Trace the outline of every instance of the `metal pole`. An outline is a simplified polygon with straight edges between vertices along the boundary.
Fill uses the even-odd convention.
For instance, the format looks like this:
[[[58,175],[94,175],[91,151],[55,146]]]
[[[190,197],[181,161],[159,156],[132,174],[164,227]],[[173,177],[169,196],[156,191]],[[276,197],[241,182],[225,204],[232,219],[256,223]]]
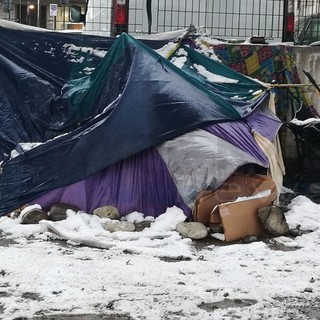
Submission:
[[[29,0],[27,3],[27,24],[30,25],[30,11]]]
[[[40,27],[40,0],[38,0],[37,5],[37,27]]]
[[[64,1],[62,7],[63,5],[63,30],[65,30],[65,22],[66,24],[65,17],[65,3]]]
[[[22,3],[21,5],[21,0],[19,0],[19,23],[22,23],[22,7],[21,9]]]

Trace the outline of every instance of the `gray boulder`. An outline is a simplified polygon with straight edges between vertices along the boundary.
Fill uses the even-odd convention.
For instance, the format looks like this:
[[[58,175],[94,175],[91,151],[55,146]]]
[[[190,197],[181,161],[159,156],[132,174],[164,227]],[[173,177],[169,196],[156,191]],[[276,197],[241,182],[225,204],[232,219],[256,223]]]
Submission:
[[[108,221],[105,223],[104,224],[104,228],[108,231],[113,232],[122,231],[127,232],[131,232],[135,231],[135,226],[133,223],[126,221],[119,221],[115,220],[117,221]]]
[[[97,208],[93,211],[93,215],[96,215],[100,217],[101,218],[108,218],[112,220],[119,220],[120,218],[120,214],[117,208],[112,206],[105,206]]]
[[[66,219],[67,215],[66,213],[69,209],[74,211],[77,212],[81,210],[77,207],[76,206],[64,203],[56,203],[52,205],[48,214],[49,214],[49,219],[52,221],[60,221]]]
[[[135,231],[141,231],[145,229],[145,228],[149,228],[151,225],[151,221],[143,221],[141,222],[136,222],[134,223],[135,227]]]
[[[183,237],[189,238],[192,239],[203,239],[207,237],[208,235],[208,231],[207,229],[202,223],[198,222],[181,222],[176,225],[176,231]]]
[[[272,235],[277,236],[281,236],[287,234],[289,231],[289,227],[288,225],[284,214],[280,208],[276,206],[270,206],[259,209],[258,210],[258,216],[261,221],[266,232],[270,233]]]
[[[38,221],[44,220],[48,220],[48,214],[44,210],[36,208],[35,208],[25,213],[21,216],[21,224],[36,224],[40,222]]]

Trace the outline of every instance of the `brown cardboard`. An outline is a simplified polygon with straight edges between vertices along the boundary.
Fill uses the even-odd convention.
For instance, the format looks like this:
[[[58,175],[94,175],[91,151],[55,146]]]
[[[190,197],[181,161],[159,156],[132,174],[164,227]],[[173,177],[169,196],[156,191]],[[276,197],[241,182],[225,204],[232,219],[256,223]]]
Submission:
[[[250,200],[239,202],[233,202],[219,205],[215,207],[212,213],[213,219],[211,219],[215,221],[220,218],[224,231],[225,240],[227,242],[241,239],[246,236],[254,235],[258,235],[262,233],[263,229],[262,224],[258,217],[257,212],[258,209],[272,204],[274,198],[270,199],[270,195],[264,199],[260,199]]]
[[[207,225],[210,223],[222,223],[226,241],[230,241],[237,240],[249,235],[259,235],[262,231],[262,225],[257,215],[258,209],[272,204],[277,196],[275,183],[267,176],[261,175],[234,175],[229,179],[216,191],[200,193],[195,203],[194,215],[194,219]],[[238,202],[233,202],[239,197],[249,197],[265,190],[270,190],[271,194],[262,198],[256,199],[251,199]]]

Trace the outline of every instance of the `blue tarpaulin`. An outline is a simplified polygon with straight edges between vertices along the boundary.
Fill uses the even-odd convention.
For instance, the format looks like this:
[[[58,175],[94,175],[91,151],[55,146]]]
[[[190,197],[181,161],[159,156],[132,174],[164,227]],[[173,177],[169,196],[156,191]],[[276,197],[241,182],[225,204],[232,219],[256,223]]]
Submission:
[[[260,88],[264,93],[254,99],[240,100],[232,99],[223,92],[217,93],[201,80],[176,67],[148,46],[124,34],[116,40],[78,35],[19,31],[0,28],[0,158],[1,163],[0,186],[0,212],[5,213],[52,191],[99,175],[101,171],[115,166],[120,170],[122,161],[140,155],[148,150],[195,130],[212,124],[241,121],[268,101],[268,92],[259,84],[237,74],[239,84],[251,82],[255,89]],[[158,183],[173,186],[166,191],[174,194],[169,196],[152,197],[147,193],[140,192],[130,196],[119,187],[115,189],[115,182],[103,186],[116,196],[107,202],[95,201],[95,205],[111,204],[122,202],[131,204],[122,211],[149,210],[155,215],[169,205],[185,206],[190,204],[174,185],[175,179],[169,168],[167,179],[157,177]],[[229,166],[233,170],[246,163],[253,163],[263,166],[267,165],[259,151],[245,152],[244,148],[232,145],[229,140],[223,149],[237,153],[238,161]],[[213,145],[218,142],[201,133],[201,139]],[[151,210],[157,199],[162,203],[156,210]],[[97,55],[97,48],[109,51],[105,54]],[[73,51],[71,58],[68,49],[82,48]],[[127,194],[131,201],[123,201]],[[9,41],[10,45],[4,46],[4,41]],[[142,179],[140,183],[151,186]],[[29,143],[37,143],[31,149]],[[161,155],[164,160],[166,148]],[[153,201],[144,201],[143,196]],[[82,210],[93,210],[87,206]],[[80,57],[74,52],[82,52]],[[162,185],[158,190],[166,190]],[[150,174],[156,170],[150,168]],[[170,180],[169,184],[163,183]]]

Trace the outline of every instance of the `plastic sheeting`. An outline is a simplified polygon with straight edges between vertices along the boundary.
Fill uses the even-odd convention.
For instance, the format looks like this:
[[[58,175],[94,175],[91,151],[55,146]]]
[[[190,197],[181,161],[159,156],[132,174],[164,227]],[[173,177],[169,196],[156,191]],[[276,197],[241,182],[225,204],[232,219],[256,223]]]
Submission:
[[[267,92],[258,99],[239,102],[212,91],[195,78],[189,76],[145,45],[124,34],[119,38],[92,72],[81,77],[72,71],[70,65],[66,73],[55,68],[53,62],[48,62],[48,67],[44,64],[36,64],[37,60],[42,61],[38,56],[43,49],[32,51],[30,45],[25,48],[20,35],[8,47],[0,46],[0,60],[1,68],[0,79],[0,122],[1,128],[0,143],[2,162],[0,180],[0,212],[5,213],[50,191],[65,186],[72,185],[96,174],[98,180],[101,171],[141,152],[208,124],[240,120],[269,97]],[[20,143],[44,142],[33,149],[26,151],[16,148],[19,155],[11,160],[10,151]],[[126,204],[133,203],[140,197],[140,193],[135,193],[135,198],[129,191],[123,194],[127,197]],[[55,35],[57,47],[66,48],[65,35]],[[180,203],[179,196],[174,190],[169,201],[163,201],[162,206],[172,203]],[[112,189],[114,198],[118,196],[119,188]],[[24,53],[20,57],[14,47],[20,48]],[[147,191],[146,198],[155,199]],[[90,211],[94,205],[84,204]],[[8,58],[11,49],[13,53],[12,60]],[[29,40],[33,36],[25,33]],[[129,210],[141,208],[137,205]],[[120,180],[122,167],[118,172]],[[253,163],[257,163],[257,159],[252,158]],[[67,73],[72,79],[67,80]],[[50,54],[55,55],[52,49]]]
[[[159,152],[164,160],[174,180],[179,192],[186,203],[191,207],[198,193],[203,190],[215,190],[233,173],[241,166],[249,163],[253,163],[264,166],[256,159],[240,149],[208,132],[198,129],[178,137],[172,140],[167,141],[158,147]]]
[[[78,126],[78,121],[83,120],[77,112],[72,112],[69,108],[68,96],[70,93],[69,82],[78,79],[78,85],[81,86],[88,81],[90,75],[103,59],[106,53],[117,39],[77,34],[69,34],[61,33],[17,30],[0,27],[0,124],[1,128],[0,135],[0,162],[8,158],[10,151],[15,148],[16,144],[22,142],[43,142],[58,135],[72,130]],[[150,41],[146,40],[143,42],[155,49],[162,46],[167,42],[161,41]],[[81,90],[80,86],[77,90]]]
[[[236,108],[241,111],[242,116],[252,113],[252,108],[258,105],[252,103],[254,100],[259,98],[261,94],[265,92],[265,87],[259,82],[243,75],[233,70],[219,62],[212,59],[186,46],[182,46],[182,56],[187,57],[181,69],[189,76],[193,77],[203,85],[209,91],[222,98],[227,103],[231,103]],[[180,56],[180,49],[176,51],[176,55],[171,55],[171,60]]]
[[[75,205],[80,209],[90,213],[96,208],[105,205],[112,205],[118,208],[122,216],[134,211],[142,212],[148,215],[157,216],[165,211],[167,207],[176,206],[182,208],[186,216],[190,218],[194,201],[199,191],[218,188],[235,170],[248,163],[266,166],[267,164],[259,161],[259,153],[252,156],[234,145],[204,130],[195,130],[186,134],[165,142],[156,148],[151,148],[96,173],[86,179],[71,185],[50,191],[46,194],[29,202],[40,204],[42,208],[49,210],[51,205],[58,202],[67,203]],[[216,127],[213,124],[210,128]]]
[[[185,204],[177,190],[176,186],[170,175],[166,166],[155,148],[151,148],[108,167],[94,174],[83,180],[65,187],[57,188],[30,202],[40,204],[42,208],[49,210],[52,203],[66,203],[74,205],[85,212],[90,213],[98,207],[105,205],[111,205],[117,208],[122,216],[135,211],[141,212],[153,216],[157,216],[166,211],[167,207],[176,206],[182,208],[186,215],[191,218],[191,209]]]
[[[32,30],[19,30],[20,25],[11,24],[11,29],[7,24],[3,27],[0,18],[0,54],[8,58],[21,67],[27,70],[35,73],[42,78],[46,77],[50,82],[54,80],[57,85],[61,86],[71,79],[83,77],[88,73],[90,68],[94,68],[100,63],[104,56],[116,40],[116,38],[80,34],[51,32]],[[154,49],[162,48],[168,41],[157,40],[141,40],[141,42]]]

